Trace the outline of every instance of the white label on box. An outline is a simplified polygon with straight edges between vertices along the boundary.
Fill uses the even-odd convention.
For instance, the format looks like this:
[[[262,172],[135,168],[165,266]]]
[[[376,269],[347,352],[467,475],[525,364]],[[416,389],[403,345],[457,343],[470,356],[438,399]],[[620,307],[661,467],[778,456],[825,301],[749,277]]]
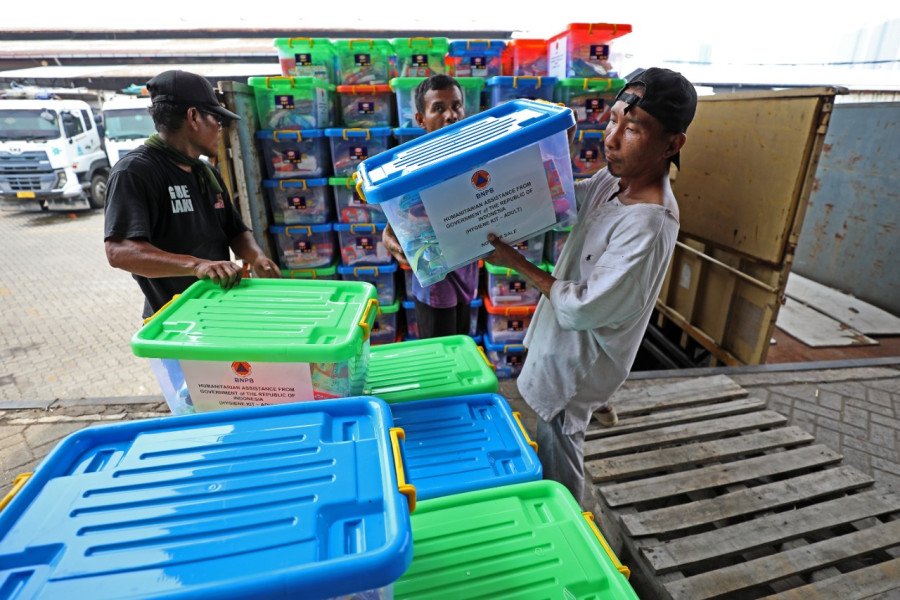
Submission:
[[[309,363],[282,363],[235,361],[230,363],[221,361],[192,361],[182,360],[181,364],[195,410],[199,412],[231,408],[288,403],[314,399],[313,388]]]
[[[324,89],[316,87],[315,90],[316,122],[316,127],[324,127],[330,124],[332,120],[328,117],[332,109],[329,100],[328,92]]]
[[[524,239],[553,225],[556,218],[539,146],[533,145],[500,158],[421,191],[420,196],[430,220],[440,247],[449,265],[465,264],[485,255],[491,248],[486,236],[491,231],[505,241]]]
[[[548,75],[560,79],[568,77],[567,72],[567,58],[568,36],[563,36],[548,45]]]

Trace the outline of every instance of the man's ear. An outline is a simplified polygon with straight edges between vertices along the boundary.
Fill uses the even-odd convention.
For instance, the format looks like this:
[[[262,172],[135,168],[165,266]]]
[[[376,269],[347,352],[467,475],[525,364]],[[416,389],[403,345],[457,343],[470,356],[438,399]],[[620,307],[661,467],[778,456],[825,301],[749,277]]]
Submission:
[[[196,107],[189,107],[186,116],[187,121],[191,127],[195,129],[199,127],[199,123],[204,117]]]
[[[686,143],[686,134],[682,133],[670,134],[664,155],[666,159],[670,158],[679,152]]]
[[[420,128],[425,128],[424,120],[424,116],[420,112],[416,111],[414,116],[417,124]]]

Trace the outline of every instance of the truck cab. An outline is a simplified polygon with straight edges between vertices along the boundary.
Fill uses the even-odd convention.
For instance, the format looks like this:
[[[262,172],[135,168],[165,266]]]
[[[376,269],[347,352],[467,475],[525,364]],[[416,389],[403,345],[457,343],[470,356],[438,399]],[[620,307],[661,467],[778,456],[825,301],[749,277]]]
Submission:
[[[26,99],[0,99],[0,208],[7,210],[38,208],[44,210],[73,210],[103,207],[105,201],[107,180],[110,166],[104,147],[101,133],[90,106],[85,101],[35,97]]]
[[[148,112],[150,101],[149,97],[121,96],[116,96],[103,103],[102,107],[105,147],[110,167],[114,166],[121,157],[142,144],[155,130],[153,121]]]

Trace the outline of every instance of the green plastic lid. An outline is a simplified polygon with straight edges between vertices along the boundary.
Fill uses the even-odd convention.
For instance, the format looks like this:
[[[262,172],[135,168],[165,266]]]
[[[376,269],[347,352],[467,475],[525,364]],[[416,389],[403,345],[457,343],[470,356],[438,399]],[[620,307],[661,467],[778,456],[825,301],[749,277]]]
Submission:
[[[228,291],[206,280],[199,280],[161,309],[131,338],[133,353],[138,357],[215,361],[310,362],[339,362],[358,355],[360,347],[368,338],[377,311],[376,288],[368,282],[310,279],[248,279]]]
[[[393,53],[393,47],[389,39],[340,39],[333,42],[336,51],[340,53],[359,52],[376,51],[388,54]]]
[[[297,76],[293,77],[281,76],[272,76],[266,77],[258,76],[248,77],[248,85],[256,89],[269,89],[277,93],[282,93],[287,89],[299,89],[304,90],[315,87],[321,88],[332,92],[336,90],[335,85],[313,76]]]
[[[463,91],[481,91],[485,86],[485,78],[479,77],[454,77],[463,89]]]
[[[393,78],[389,81],[390,88],[395,91],[404,91],[413,90],[419,83],[428,78],[424,77],[399,77]]]
[[[390,403],[482,393],[495,393],[498,388],[498,381],[494,370],[471,337],[462,335],[442,337],[373,346],[370,350],[367,381],[364,390],[365,394],[376,396]]]
[[[395,38],[390,41],[396,55],[407,55],[416,53],[445,54],[449,51],[449,39],[445,37],[415,37],[411,38]]]
[[[516,271],[505,267],[497,266],[485,261],[484,265],[487,271],[491,274],[505,276],[512,276],[520,274]],[[537,266],[548,273],[552,268],[552,266],[546,261]]]
[[[626,80],[614,78],[563,78],[558,81],[556,85],[560,87],[580,89],[592,91],[608,91],[613,93],[617,93],[626,84]]]
[[[449,495],[420,501],[411,517],[414,557],[410,566],[393,587],[394,600],[442,600],[448,598],[564,598],[574,600],[637,600],[637,595],[625,577],[629,570],[621,565],[594,524],[590,513],[583,513],[569,491],[557,482],[545,479]]]
[[[315,279],[334,277],[337,272],[337,265],[330,265],[332,266],[309,269],[281,269],[282,276],[286,278],[292,278]]]
[[[389,314],[398,312],[401,302],[398,297],[393,304],[387,305],[379,305],[378,310],[378,315],[385,314]]]
[[[334,45],[329,39],[324,38],[291,37],[293,38],[274,38],[273,45],[279,50],[302,51],[318,51],[334,53]]]

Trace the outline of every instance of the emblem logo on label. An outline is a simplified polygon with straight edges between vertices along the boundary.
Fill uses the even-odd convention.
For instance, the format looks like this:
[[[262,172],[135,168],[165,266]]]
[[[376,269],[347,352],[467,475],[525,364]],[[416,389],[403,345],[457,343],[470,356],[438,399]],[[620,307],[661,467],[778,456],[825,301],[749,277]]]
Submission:
[[[471,179],[471,183],[473,187],[480,190],[486,187],[490,182],[490,175],[487,171],[483,170],[478,170],[472,175]]]
[[[231,366],[233,371],[237,376],[242,377],[250,377],[252,370],[250,363],[243,361],[234,361]]]

